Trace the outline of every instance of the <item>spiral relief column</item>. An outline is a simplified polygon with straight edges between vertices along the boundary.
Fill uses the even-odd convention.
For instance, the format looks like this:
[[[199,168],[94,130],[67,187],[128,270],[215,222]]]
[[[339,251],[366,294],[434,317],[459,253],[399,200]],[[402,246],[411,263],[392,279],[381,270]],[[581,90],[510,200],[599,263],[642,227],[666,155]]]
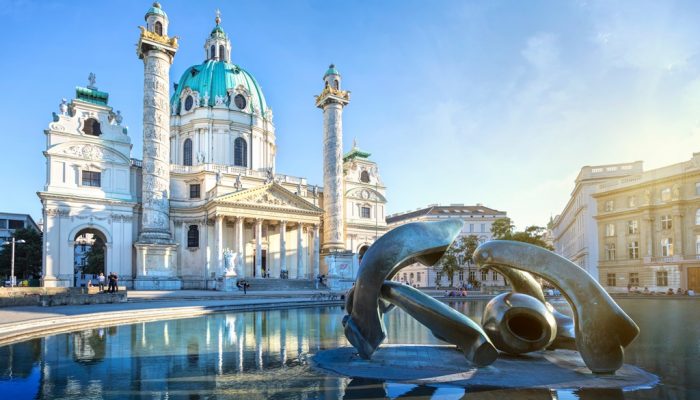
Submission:
[[[137,49],[137,56],[144,61],[143,140],[142,181],[142,206],[141,223],[138,241],[135,245],[137,252],[137,271],[134,285],[136,289],[171,289],[180,288],[181,283],[177,275],[177,245],[173,240],[170,229],[169,204],[170,177],[169,170],[170,147],[169,128],[169,70],[178,47],[177,38],[167,36],[168,17],[156,1],[146,14],[146,27],[142,27]]]

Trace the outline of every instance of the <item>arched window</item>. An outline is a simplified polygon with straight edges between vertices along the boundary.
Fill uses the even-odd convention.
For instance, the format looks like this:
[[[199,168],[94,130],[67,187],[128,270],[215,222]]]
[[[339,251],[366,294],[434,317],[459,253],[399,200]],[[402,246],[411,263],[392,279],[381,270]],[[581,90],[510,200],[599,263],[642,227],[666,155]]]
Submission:
[[[100,122],[93,118],[89,118],[84,122],[83,131],[84,133],[88,135],[98,136],[101,135]]]
[[[215,55],[216,50],[216,46],[215,45],[211,45],[210,50],[210,59],[215,59],[216,57],[216,53]]]
[[[199,247],[199,235],[198,226],[196,225],[190,225],[187,234],[187,247],[190,248],[194,248]]]
[[[224,60],[225,58],[225,47],[222,45],[220,45],[219,48],[219,58],[220,60]]]
[[[368,171],[365,170],[361,172],[360,178],[361,182],[368,183],[370,182],[370,177]]]
[[[247,142],[242,138],[240,137],[234,140],[234,165],[237,166],[247,167]]]
[[[188,95],[185,100],[185,105],[184,103],[185,111],[189,111],[192,109],[193,105],[193,97],[190,95]]]
[[[339,83],[338,79],[334,79],[334,83],[333,85],[335,90],[339,89]]]
[[[158,21],[155,24],[154,29],[155,33],[159,35],[163,35],[163,30],[162,23]]]
[[[698,225],[700,225],[700,209],[697,209],[696,212],[695,224]]]
[[[183,165],[190,166],[192,166],[192,142],[189,138],[185,140],[183,147]]]

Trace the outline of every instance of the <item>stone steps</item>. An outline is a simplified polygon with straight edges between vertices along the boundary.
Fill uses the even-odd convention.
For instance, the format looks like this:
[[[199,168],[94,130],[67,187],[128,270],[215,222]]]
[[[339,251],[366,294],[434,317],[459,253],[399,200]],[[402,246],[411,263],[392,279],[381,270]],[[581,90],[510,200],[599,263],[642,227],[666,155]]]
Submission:
[[[314,280],[300,279],[289,279],[267,278],[246,278],[245,280],[250,284],[249,291],[293,291],[297,290],[301,291],[316,290],[315,282]],[[326,286],[319,286],[319,289],[326,289]]]

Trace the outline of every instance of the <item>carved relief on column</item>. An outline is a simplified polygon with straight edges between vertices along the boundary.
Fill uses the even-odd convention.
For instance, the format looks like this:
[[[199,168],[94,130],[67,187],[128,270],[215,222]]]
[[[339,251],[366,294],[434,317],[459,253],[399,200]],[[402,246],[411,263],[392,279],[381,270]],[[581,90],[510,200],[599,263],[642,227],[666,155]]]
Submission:
[[[169,121],[168,76],[170,65],[170,59],[167,54],[157,51],[149,51],[144,60],[143,135],[142,188],[142,220],[140,241],[145,242],[161,243],[170,241],[169,210],[169,162],[170,152]]]
[[[255,278],[262,278],[262,224],[263,220],[260,218],[255,218],[255,233],[256,241],[255,264]]]
[[[286,263],[286,230],[287,220],[281,220],[280,223],[280,266],[281,276],[288,275]]]
[[[299,222],[297,228],[297,279],[303,279],[304,277],[303,252],[303,226],[301,222]]]
[[[325,250],[344,250],[343,180],[342,157],[342,104],[335,102],[329,102],[323,107],[324,117],[324,218],[324,236],[323,245]]]

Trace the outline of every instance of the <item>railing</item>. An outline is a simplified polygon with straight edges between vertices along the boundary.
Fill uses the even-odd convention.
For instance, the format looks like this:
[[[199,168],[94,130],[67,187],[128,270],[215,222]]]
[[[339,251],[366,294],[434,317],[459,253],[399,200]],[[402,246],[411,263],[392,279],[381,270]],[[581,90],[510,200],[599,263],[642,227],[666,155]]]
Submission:
[[[239,175],[247,177],[254,177],[264,179],[268,177],[267,172],[249,169],[244,167],[216,164],[202,164],[191,166],[172,164],[170,166],[170,171],[174,173],[192,173],[204,171],[210,172],[231,174],[235,175]],[[306,185],[306,179],[298,177],[282,174],[275,174],[275,178],[278,182],[296,184]]]

